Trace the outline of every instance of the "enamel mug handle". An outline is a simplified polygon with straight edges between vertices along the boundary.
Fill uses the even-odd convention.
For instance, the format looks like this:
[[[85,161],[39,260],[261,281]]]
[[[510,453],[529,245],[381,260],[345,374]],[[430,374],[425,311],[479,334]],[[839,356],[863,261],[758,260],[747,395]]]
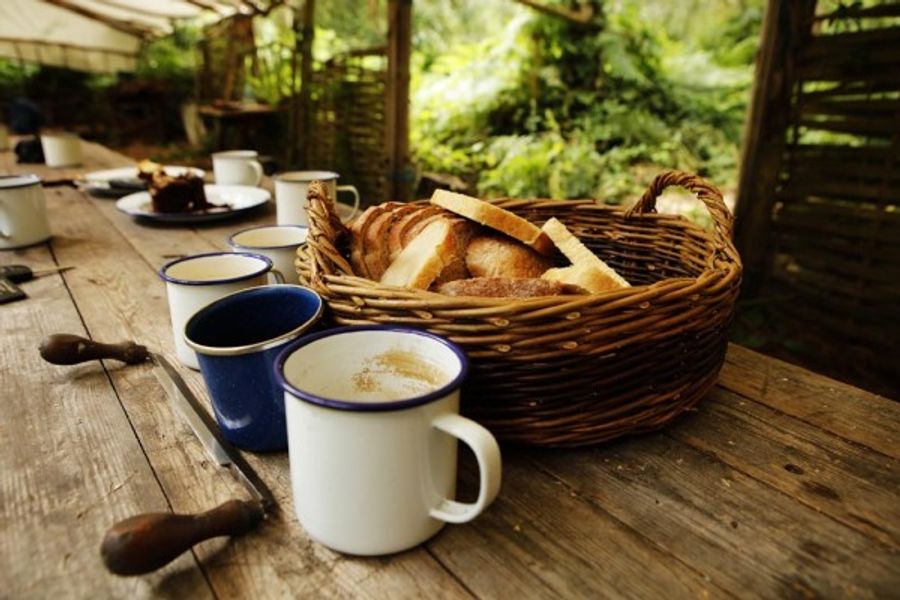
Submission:
[[[495,439],[485,428],[473,421],[455,414],[444,414],[437,417],[432,423],[433,427],[457,438],[469,446],[473,452],[478,462],[480,483],[478,497],[474,503],[463,503],[448,499],[443,499],[438,506],[430,510],[431,517],[450,523],[464,523],[472,520],[487,508],[496,497],[500,489],[501,477],[501,461],[499,447]]]
[[[336,193],[341,191],[350,192],[354,197],[354,202],[353,209],[350,215],[342,220],[346,221],[350,221],[357,213],[359,208],[360,200],[360,196],[358,190],[354,186],[350,185],[342,185],[336,187]]]
[[[269,272],[276,284],[284,284],[286,281],[284,274],[279,270],[273,268]]]
[[[256,176],[256,180],[253,186],[258,187],[262,181],[264,174],[263,168],[260,162],[256,160],[251,160],[248,164],[254,172]]]
[[[6,210],[4,200],[0,199],[0,238],[10,238],[12,235],[12,230],[7,228],[11,223]]]

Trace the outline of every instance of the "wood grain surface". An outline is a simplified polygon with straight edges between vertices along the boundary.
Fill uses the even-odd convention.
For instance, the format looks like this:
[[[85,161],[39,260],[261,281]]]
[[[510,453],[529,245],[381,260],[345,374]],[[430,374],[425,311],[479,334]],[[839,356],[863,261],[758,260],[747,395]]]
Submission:
[[[207,541],[156,574],[126,579],[107,574],[100,561],[99,544],[105,529],[116,520],[144,511],[198,512],[247,494],[227,473],[211,462],[166,398],[147,365],[125,366],[114,361],[61,368],[41,362],[36,345],[49,332],[77,333],[108,342],[134,340],[175,359],[165,289],[156,272],[171,257],[225,249],[227,234],[252,225],[275,222],[273,205],[244,218],[197,226],[147,225],[118,212],[113,201],[90,198],[69,187],[45,190],[54,237],[50,244],[0,254],[0,264],[75,264],[75,270],[23,284],[29,299],[0,307],[0,368],[5,412],[0,434],[0,598],[169,597],[555,598],[890,597],[900,586],[900,410],[893,402],[732,345],[718,386],[698,408],[666,430],[587,450],[559,451],[503,447],[504,483],[496,503],[474,523],[448,527],[422,547],[390,557],[361,559],[335,553],[309,539],[293,515],[287,453],[245,455],[276,496],[280,510],[257,531],[242,537]],[[98,145],[86,144],[86,171],[130,164],[127,159]],[[14,164],[8,152],[0,154],[0,169],[59,177],[58,170]],[[468,453],[463,453],[460,486],[463,496],[476,488],[477,472]],[[208,403],[200,373],[179,367],[192,391]]]

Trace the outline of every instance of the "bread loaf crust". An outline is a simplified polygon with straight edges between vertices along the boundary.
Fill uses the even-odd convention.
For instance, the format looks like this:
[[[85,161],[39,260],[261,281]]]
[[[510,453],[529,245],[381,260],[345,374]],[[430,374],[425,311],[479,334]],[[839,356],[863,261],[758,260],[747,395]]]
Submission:
[[[431,199],[431,203],[498,231],[516,239],[529,246],[538,252],[548,256],[552,255],[554,251],[553,243],[543,231],[539,228],[525,219],[509,211],[479,199],[441,189],[435,191]]]
[[[570,294],[584,294],[588,292],[580,288],[554,281],[549,281],[538,278],[513,278],[497,277],[487,278],[480,277],[453,281],[440,285],[435,289],[439,293],[452,296],[501,297],[513,297],[524,298]]]

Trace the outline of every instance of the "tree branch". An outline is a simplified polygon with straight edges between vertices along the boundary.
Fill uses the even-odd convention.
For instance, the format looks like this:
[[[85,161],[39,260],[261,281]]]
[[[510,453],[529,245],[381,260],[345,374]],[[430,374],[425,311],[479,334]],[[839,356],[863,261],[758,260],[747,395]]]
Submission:
[[[535,0],[514,0],[514,1],[547,15],[558,17],[577,24],[584,25],[589,24],[595,16],[595,6],[589,2],[581,5],[578,10],[567,9],[560,7],[547,5]]]

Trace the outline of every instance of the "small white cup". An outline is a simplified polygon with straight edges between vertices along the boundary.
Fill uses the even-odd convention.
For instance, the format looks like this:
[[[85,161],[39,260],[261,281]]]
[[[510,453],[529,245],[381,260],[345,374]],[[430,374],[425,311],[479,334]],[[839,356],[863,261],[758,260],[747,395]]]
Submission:
[[[66,167],[79,165],[82,161],[82,151],[81,140],[75,133],[61,132],[56,133],[43,133],[40,137],[46,165],[49,167]]]
[[[332,203],[337,203],[337,192],[344,191],[351,193],[354,197],[353,209],[350,215],[344,217],[344,221],[348,221],[354,217],[359,208],[360,197],[356,188],[351,185],[336,185],[339,174],[329,171],[296,171],[279,174],[274,177],[275,187],[277,221],[279,225],[309,225],[308,217],[306,212],[308,187],[312,181],[323,181],[327,186]]]
[[[267,275],[272,269],[272,261],[265,256],[249,253],[214,252],[179,258],[165,264],[159,271],[159,275],[166,283],[176,353],[182,364],[196,370],[200,370],[196,354],[184,340],[183,334],[186,323],[199,309],[226,295],[246,288],[265,285],[267,281]]]
[[[240,231],[230,236],[227,241],[234,252],[252,252],[266,256],[273,262],[274,270],[281,274],[283,281],[297,282],[296,269],[294,264],[297,254],[297,249],[306,242],[308,231],[307,227],[300,225],[272,225],[251,228]]]
[[[258,152],[250,150],[236,150],[215,153],[212,155],[213,167],[216,185],[236,185],[259,186],[263,177],[263,168],[258,159]]]
[[[40,177],[29,175],[0,176],[0,249],[15,249],[43,242],[51,237],[43,192]]]
[[[411,548],[431,538],[447,523],[464,523],[476,517],[493,501],[499,491],[501,476],[500,452],[496,441],[484,427],[459,415],[459,389],[467,373],[467,358],[457,346],[430,333],[409,328],[365,326],[333,329],[302,338],[284,349],[275,362],[276,375],[284,388],[291,476],[295,510],[299,521],[313,539],[337,551],[357,555],[383,555]],[[475,503],[455,502],[458,438],[473,450],[480,469],[480,488]]]

